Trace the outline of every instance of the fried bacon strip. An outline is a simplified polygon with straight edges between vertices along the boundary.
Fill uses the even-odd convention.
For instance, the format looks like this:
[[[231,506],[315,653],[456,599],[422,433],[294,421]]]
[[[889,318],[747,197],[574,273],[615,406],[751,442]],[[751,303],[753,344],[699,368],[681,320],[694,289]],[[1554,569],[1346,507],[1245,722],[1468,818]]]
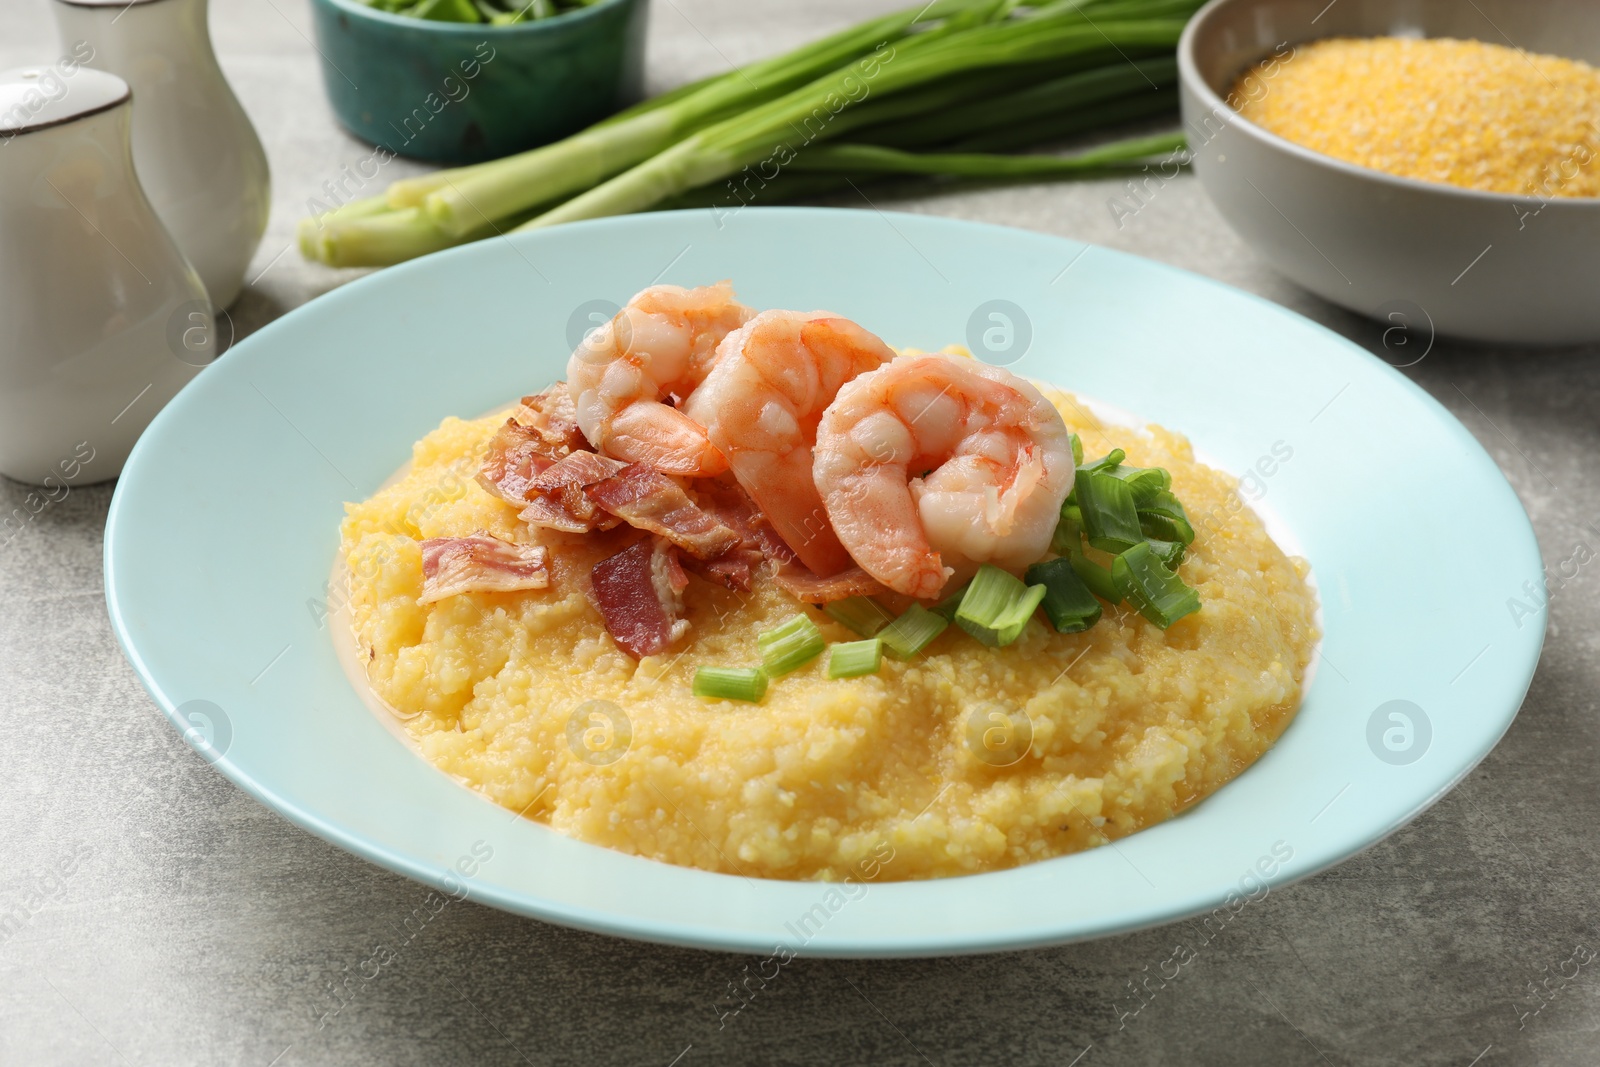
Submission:
[[[519,407],[513,414],[514,419],[540,436],[557,455],[592,448],[577,425],[575,407],[565,382],[557,382],[540,393],[522,398]]]
[[[813,604],[827,603],[855,596],[878,596],[889,592],[884,586],[859,567],[853,567],[830,577],[819,577],[795,560],[783,567],[777,572],[776,580],[779,585],[799,600]]]
[[[633,463],[623,468],[613,476],[587,487],[586,492],[599,507],[638,528],[665,538],[699,559],[710,559],[718,556],[740,542],[740,535],[715,515],[696,504],[677,481],[645,464]]]
[[[676,547],[664,538],[651,536],[595,564],[591,576],[593,597],[608,630],[619,646],[637,658],[661,653],[688,631],[689,623],[681,617],[683,609],[682,592],[689,580],[678,561]]]
[[[488,444],[483,463],[476,477],[480,485],[491,494],[518,507],[526,504],[535,478],[560,460],[561,456],[539,432],[509,418]]]
[[[739,535],[739,541],[719,555],[707,560],[686,559],[685,566],[702,577],[741,592],[750,591],[754,574],[768,560],[781,565],[796,557],[745,493],[736,486],[719,485],[702,495],[702,505]]]
[[[528,504],[518,516],[528,524],[576,533],[614,528],[621,520],[599,508],[586,491],[589,486],[607,479],[625,467],[624,463],[583,450],[572,452],[533,478],[529,484]]]
[[[428,539],[421,542],[424,584],[418,604],[426,604],[467,592],[504,592],[547,588],[550,579],[547,550],[542,546],[513,544],[482,532],[470,536]]]

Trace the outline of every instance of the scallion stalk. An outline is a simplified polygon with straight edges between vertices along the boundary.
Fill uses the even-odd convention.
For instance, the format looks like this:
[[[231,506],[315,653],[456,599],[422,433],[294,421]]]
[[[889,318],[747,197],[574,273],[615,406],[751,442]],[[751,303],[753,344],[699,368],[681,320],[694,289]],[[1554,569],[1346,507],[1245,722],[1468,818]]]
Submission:
[[[1069,559],[1057,559],[1032,565],[1026,572],[1025,580],[1032,586],[1041,586],[1045,591],[1041,603],[1042,610],[1058,633],[1074,633],[1087,630],[1098,622],[1102,615],[1103,609],[1100,602],[1075,572]]]
[[[765,694],[768,686],[768,677],[765,671],[759,668],[727,668],[702,666],[697,669],[692,681],[692,691],[694,695],[707,698],[759,702]]]
[[[861,641],[835,644],[830,651],[828,666],[828,678],[833,679],[854,677],[877,673],[880,668],[883,643],[877,637]]]
[[[1200,609],[1201,604],[1198,591],[1187,585],[1161,562],[1149,544],[1142,542],[1112,560],[1112,577],[1121,596],[1136,608],[1144,618],[1162,629],[1168,628],[1180,619]]]
[[[1018,637],[1046,594],[1046,588],[1041,585],[1029,585],[1004,570],[985,563],[979,569],[968,588],[955,614],[954,622],[974,638],[991,647],[1000,647],[1010,644]]]
[[[878,639],[886,650],[900,659],[910,659],[920,652],[946,629],[949,624],[943,617],[916,604],[912,604],[905,612],[878,634]]]
[[[1162,540],[1179,541],[1186,545],[1192,544],[1196,536],[1182,503],[1168,490],[1162,490],[1152,495],[1150,499],[1137,506],[1141,530],[1147,536]]]
[[[1090,472],[1103,470],[1117,466],[1125,460],[1126,454],[1122,448],[1113,448],[1108,454],[1093,461],[1078,465],[1079,470]]]
[[[858,596],[835,601],[824,605],[823,610],[828,615],[862,637],[874,637],[895,618],[881,603],[869,597]]]
[[[773,629],[758,635],[757,642],[767,674],[772,677],[778,677],[794,671],[819,656],[827,645],[820,630],[810,616],[803,614],[795,614]]]
[[[1069,433],[1069,442],[1073,457],[1075,468],[1083,466],[1084,458],[1084,454],[1082,442],[1080,436],[1076,433]]]
[[[1110,571],[1091,560],[1079,548],[1070,554],[1069,560],[1074,572],[1094,595],[1111,604],[1119,603],[1122,599]]]
[[[1171,480],[1170,473],[1163,468],[1139,468],[1120,464],[1104,471],[1109,475],[1125,482],[1131,490],[1136,507],[1153,501],[1159,492],[1170,489]]]
[[[1120,553],[1143,541],[1144,537],[1132,492],[1126,483],[1093,466],[1076,472],[1074,490],[1077,506],[1081,509],[1083,526],[1089,544],[1093,547],[1114,554]],[[1117,455],[1122,450],[1115,450],[1112,454]]]
[[[970,585],[970,581],[944,597],[929,610],[949,621],[953,621],[956,612]]]

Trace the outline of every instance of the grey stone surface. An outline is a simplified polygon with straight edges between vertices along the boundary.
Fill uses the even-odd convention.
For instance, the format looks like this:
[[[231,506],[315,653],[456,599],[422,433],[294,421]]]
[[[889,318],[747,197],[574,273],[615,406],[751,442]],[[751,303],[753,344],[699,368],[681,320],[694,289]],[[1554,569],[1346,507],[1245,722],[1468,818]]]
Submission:
[[[1134,1017],[1130,984],[1157,972],[1185,925],[1059,949],[979,958],[893,962],[798,962],[720,1029],[716,1007],[750,960],[640,945],[540,924],[467,903],[443,911],[336,1016],[328,997],[427,895],[422,887],[353,858],[278,819],[215,774],[162,719],[114,644],[102,602],[100,548],[110,487],[76,489],[0,549],[0,911],[22,903],[31,917],[0,943],[0,1064],[453,1064],[955,1063],[1337,1065],[1593,1064],[1600,1060],[1600,976],[1593,965],[1564,980],[1575,945],[1600,949],[1594,913],[1600,794],[1594,759],[1600,751],[1600,578],[1588,567],[1554,597],[1544,658],[1521,716],[1488,760],[1414,824],[1355,860],[1252,904]],[[1600,494],[1592,468],[1600,440],[1600,361],[1595,350],[1515,351],[1440,343],[1407,373],[1457,415],[1495,457],[1531,513],[1552,567],[1582,542],[1600,550]],[[320,184],[367,151],[336,128],[323,100],[305,0],[214,0],[214,35],[224,67],[265,140],[276,178],[271,226],[233,316],[241,335],[355,275],[308,266],[288,247],[294,222]],[[986,220],[1101,242],[1212,276],[1289,306],[1380,352],[1381,328],[1321,303],[1275,276],[1225,228],[1191,179],[1178,179],[1119,229],[1106,205],[1117,183],[1012,188],[881,202],[881,206]],[[787,46],[863,14],[860,3],[657,0],[651,39],[651,84],[658,88]],[[45,0],[6,0],[0,8],[0,66],[51,57],[55,42]],[[1466,500],[1433,531],[1397,531],[1395,536],[1443,536],[1474,517]],[[0,481],[0,515],[23,505],[25,489]],[[1543,981],[1547,1006],[1533,1016],[1528,983]],[[396,160],[382,180],[421,169]]]

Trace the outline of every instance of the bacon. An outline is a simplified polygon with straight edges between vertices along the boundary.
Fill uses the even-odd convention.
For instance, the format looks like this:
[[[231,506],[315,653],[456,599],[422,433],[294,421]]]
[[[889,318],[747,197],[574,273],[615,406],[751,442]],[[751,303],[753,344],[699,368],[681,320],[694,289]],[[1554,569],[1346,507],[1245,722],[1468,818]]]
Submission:
[[[483,532],[465,537],[435,538],[421,541],[424,584],[418,603],[425,604],[468,592],[506,592],[547,588],[549,583],[548,554],[544,546],[512,544]]]
[[[509,418],[488,444],[483,463],[476,477],[478,482],[486,491],[513,505],[522,506],[528,502],[533,480],[561,459],[561,455],[539,432]]]
[[[591,447],[577,424],[575,407],[565,382],[557,382],[540,393],[523,397],[513,417],[519,422],[536,433],[559,455]]]
[[[620,647],[638,659],[660,653],[686,633],[690,624],[681,618],[683,607],[681,593],[689,581],[678,561],[676,548],[662,537],[649,537],[595,564],[591,573],[592,595],[609,632]]]
[[[528,503],[518,517],[532,525],[579,533],[608,529],[619,524],[617,518],[599,508],[586,492],[587,487],[618,473],[626,464],[583,450],[571,453],[530,480]]]
[[[779,585],[802,602],[815,604],[826,603],[855,596],[879,596],[889,591],[884,586],[859,567],[853,567],[830,577],[819,577],[796,561],[781,568],[776,578]]]
[[[716,557],[703,561],[690,558],[684,564],[700,576],[740,592],[749,592],[755,572],[769,559],[781,564],[794,559],[794,554],[744,492],[736,486],[719,485],[702,495],[702,505],[739,535],[739,541]]]
[[[588,496],[601,508],[635,527],[666,538],[698,559],[713,559],[740,542],[740,535],[717,517],[694,502],[678,482],[647,465],[635,463],[623,468],[611,477],[587,487]]]

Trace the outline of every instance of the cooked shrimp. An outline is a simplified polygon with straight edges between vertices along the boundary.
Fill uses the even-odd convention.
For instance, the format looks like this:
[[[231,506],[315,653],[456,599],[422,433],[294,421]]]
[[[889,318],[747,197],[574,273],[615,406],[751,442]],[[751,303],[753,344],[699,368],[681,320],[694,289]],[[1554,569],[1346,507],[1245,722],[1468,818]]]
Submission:
[[[939,595],[952,577],[964,579],[984,561],[1017,573],[1044,556],[1075,473],[1069,434],[1059,412],[1031,384],[1005,370],[960,357],[935,355],[901,358],[844,386],[822,417],[815,446],[814,477],[835,533],[857,563],[877,580],[899,592],[926,600]]]
[[[686,398],[708,374],[721,340],[755,315],[753,310],[737,302],[727,281],[690,290],[671,285],[655,285],[640,292],[607,323],[592,332],[570,357],[567,377],[579,427],[594,448],[617,459],[650,464],[667,474],[712,477],[728,469],[723,455],[708,441],[704,429],[666,401]]]
[[[812,473],[812,448],[819,419],[844,383],[893,359],[893,352],[879,338],[853,322],[822,312],[767,311],[760,314],[722,341],[712,372],[690,396],[683,413],[706,428],[711,442],[727,459],[733,474],[787,544],[814,573],[828,577],[852,565],[850,558],[831,530]]]

